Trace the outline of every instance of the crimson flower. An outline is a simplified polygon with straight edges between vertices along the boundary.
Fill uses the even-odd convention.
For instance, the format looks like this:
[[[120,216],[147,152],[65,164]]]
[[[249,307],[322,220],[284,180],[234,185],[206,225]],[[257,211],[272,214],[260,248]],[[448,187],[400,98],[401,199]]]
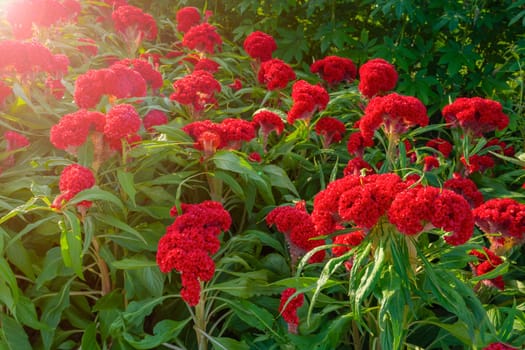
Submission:
[[[221,84],[214,78],[212,74],[206,71],[198,70],[174,82],[173,85],[175,92],[170,96],[170,100],[174,100],[183,105],[191,105],[196,112],[204,110],[206,106],[216,104],[215,93],[221,92]]]
[[[0,81],[0,107],[3,105],[6,100],[12,93],[12,91],[11,87],[10,87],[2,81]]]
[[[77,48],[78,50],[88,56],[96,56],[98,53],[98,47],[96,41],[90,38],[79,38],[78,41],[82,45],[78,45]]]
[[[258,80],[260,84],[265,84],[267,89],[270,90],[284,89],[290,81],[296,80],[296,75],[291,66],[279,59],[275,58],[262,62],[258,72]]]
[[[351,59],[337,56],[327,56],[322,59],[315,61],[310,67],[311,73],[318,73],[322,79],[332,86],[342,82],[352,82],[356,78],[357,72],[357,68]]]
[[[270,35],[260,31],[255,31],[248,35],[243,43],[243,47],[250,57],[255,59],[261,62],[269,61],[272,57],[273,52],[277,49],[276,43],[273,37]]]
[[[489,155],[483,155],[473,154],[467,159],[463,156],[459,159],[463,165],[465,169],[465,174],[468,175],[477,172],[483,172],[494,167],[495,163],[494,159]]]
[[[354,247],[358,246],[364,239],[366,235],[363,231],[359,230],[357,231],[352,231],[352,232],[335,236],[333,242],[335,245],[332,250],[334,256],[341,256],[348,252]]]
[[[301,292],[292,298],[292,297],[296,292],[296,288],[287,288],[282,292],[280,301],[279,310],[281,315],[288,325],[288,329],[289,333],[293,334],[297,334],[297,328],[299,324],[299,319],[297,313],[297,309],[301,307],[304,302],[304,296]]]
[[[92,112],[82,109],[75,112],[62,116],[59,122],[51,127],[50,134],[50,141],[56,148],[61,149],[73,154],[76,154],[76,149],[85,143],[90,133],[95,132],[103,133],[106,120],[105,115],[99,112]]]
[[[278,135],[282,133],[284,129],[284,123],[280,116],[277,114],[268,110],[260,110],[253,115],[252,122],[255,128],[255,129],[259,129],[262,134],[263,140],[263,145],[265,149],[265,145],[266,146],[269,134],[273,131]]]
[[[317,122],[315,126],[315,132],[323,137],[323,148],[329,148],[330,144],[339,142],[343,137],[346,131],[344,123],[337,119],[332,117],[321,117]]]
[[[86,189],[92,188],[95,184],[95,178],[91,170],[78,164],[71,164],[64,168],[61,173],[59,181],[59,189],[61,193],[57,196],[53,202],[52,207],[59,209],[62,207],[64,201],[66,202],[70,200],[80,192]],[[87,210],[92,205],[92,201],[83,201],[77,204],[77,208],[82,211]]]
[[[54,74],[58,68],[63,68],[64,59],[65,55],[55,55],[45,46],[35,41],[27,42],[11,40],[0,41],[0,52],[3,52],[0,56],[0,74],[9,74],[13,73],[18,74],[23,78],[31,78],[35,74],[43,72]]]
[[[157,25],[154,18],[149,14],[143,12],[140,8],[130,5],[123,5],[115,9],[112,14],[112,19],[114,23],[116,31],[133,40],[138,39],[141,41],[142,39],[153,40],[157,37],[158,31]]]
[[[423,160],[424,164],[423,171],[430,171],[435,168],[439,168],[440,164],[438,158],[434,156],[425,156]]]
[[[163,78],[161,73],[155,69],[153,67],[148,61],[141,59],[124,59],[114,63],[110,68],[111,69],[120,65],[124,66],[137,72],[141,75],[144,80],[152,89],[156,90],[162,87],[163,83]],[[138,96],[137,94],[133,96]]]
[[[493,252],[485,247],[484,246],[482,251],[478,250],[472,250],[469,254],[478,258],[478,261],[471,263],[472,271],[473,269],[474,276],[480,276],[494,270],[497,266],[502,264],[503,262],[502,258],[497,255]],[[485,285],[497,288],[500,290],[504,290],[504,282],[502,276],[498,276],[488,280],[481,280]]]
[[[347,165],[343,171],[344,176],[353,175],[363,175],[363,171],[365,176],[371,174],[375,174],[375,171],[369,163],[359,156],[356,156],[348,161]]]
[[[312,117],[315,112],[325,109],[329,101],[329,94],[321,85],[313,85],[303,80],[298,80],[292,87],[292,95],[293,105],[288,113],[287,120],[288,124],[293,124],[298,119],[302,119],[308,122]]]
[[[137,112],[133,106],[128,104],[120,104],[113,106],[106,116],[106,121],[104,127],[104,134],[106,139],[120,143],[120,140],[137,133],[139,131],[141,124],[141,120]]]
[[[190,49],[194,49],[201,52],[205,52],[211,54],[215,52],[216,46],[220,52],[222,44],[222,39],[218,33],[216,27],[208,23],[203,23],[191,27],[185,34],[183,38],[182,45]]]
[[[447,141],[441,138],[430,139],[426,144],[426,146],[429,147],[433,148],[437,150],[442,154],[444,158],[448,158],[450,154],[452,151],[453,146]]]
[[[147,132],[154,132],[154,126],[163,125],[168,123],[168,119],[167,115],[163,112],[159,110],[151,110],[145,115],[143,119],[143,123],[144,127]]]
[[[443,187],[453,191],[461,195],[465,198],[472,208],[477,207],[482,204],[484,199],[482,194],[479,190],[477,186],[472,180],[468,178],[464,178],[457,174],[454,174],[454,177],[445,181]]]
[[[176,19],[177,25],[176,29],[180,32],[184,33],[188,31],[192,27],[198,25],[201,21],[201,15],[199,11],[196,7],[192,7],[188,6],[189,7],[184,7],[178,10],[176,14]]]
[[[372,59],[364,63],[359,69],[359,76],[360,80],[358,86],[359,91],[367,98],[371,98],[377,95],[380,95],[391,90],[397,85],[398,75],[393,65],[381,58],[375,58],[377,59]]]
[[[487,346],[482,349],[484,350],[517,350],[517,348],[510,346],[500,342],[494,342],[496,343],[492,343]]]
[[[349,154],[360,157],[364,156],[364,150],[366,147],[370,147],[374,144],[372,138],[365,138],[361,132],[355,132],[350,134],[349,138],[347,142],[347,149]]]

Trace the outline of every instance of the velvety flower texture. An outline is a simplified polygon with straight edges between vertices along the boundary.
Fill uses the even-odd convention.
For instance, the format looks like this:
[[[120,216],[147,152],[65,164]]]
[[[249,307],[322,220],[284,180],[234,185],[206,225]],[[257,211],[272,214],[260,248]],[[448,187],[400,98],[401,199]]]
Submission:
[[[67,64],[69,61],[65,55],[55,55],[45,46],[35,41],[27,42],[11,40],[4,40],[0,42],[0,52],[3,52],[0,56],[0,74],[4,74],[8,75],[13,73],[18,74],[23,78],[27,77],[31,78],[35,74],[46,72],[45,73],[53,74],[64,71],[64,63],[66,63],[65,69],[67,72]]]
[[[198,70],[178,80],[173,83],[174,93],[170,96],[170,100],[174,100],[183,105],[191,105],[195,111],[202,111],[209,105],[214,105],[218,102],[215,98],[215,93],[221,92],[221,84],[214,78],[212,74],[206,71]]]
[[[91,108],[97,105],[102,97],[108,93],[108,87],[107,82],[114,81],[116,78],[114,72],[109,69],[101,69],[97,70],[89,70],[77,78],[75,82],[74,96],[74,100],[78,107],[83,108]]]
[[[202,70],[207,71],[213,74],[217,72],[219,70],[220,66],[218,63],[210,59],[204,58],[198,60],[194,66],[194,70]]]
[[[157,110],[151,110],[145,115],[143,119],[143,123],[144,127],[147,132],[154,132],[154,126],[163,125],[168,123],[168,116],[163,111]]]
[[[203,23],[191,27],[184,35],[182,43],[185,47],[210,54],[214,53],[216,48],[221,52],[222,44],[222,39],[218,33],[216,27],[208,23]]]
[[[357,231],[352,231],[352,232],[335,236],[333,242],[336,246],[333,247],[332,250],[334,256],[342,256],[353,248],[359,245],[364,239],[366,235],[363,231],[359,230]]]
[[[321,117],[317,122],[315,126],[315,132],[323,137],[323,147],[328,148],[330,144],[339,142],[343,137],[346,131],[344,123],[337,119],[332,117]]]
[[[106,116],[106,122],[104,126],[104,134],[107,139],[118,141],[131,135],[135,134],[139,131],[141,124],[141,120],[138,113],[132,105],[126,104],[120,104],[113,106]]]
[[[298,80],[292,87],[292,95],[293,105],[288,113],[287,120],[289,124],[293,124],[298,119],[302,119],[308,122],[312,117],[314,113],[325,109],[329,101],[329,94],[321,85],[313,85],[303,80]]]
[[[429,147],[433,148],[437,150],[442,154],[444,158],[448,158],[451,152],[453,147],[451,143],[441,138],[430,139],[426,144],[426,146]]]
[[[177,30],[183,33],[187,32],[190,28],[201,23],[201,16],[200,12],[196,7],[192,7],[188,6],[189,7],[184,7],[178,10],[176,14]]]
[[[482,194],[479,190],[477,186],[472,180],[468,178],[464,178],[457,174],[454,174],[454,177],[445,181],[443,185],[444,188],[451,190],[461,195],[465,198],[472,208],[477,207],[483,203],[484,199]]]
[[[371,98],[377,95],[380,95],[391,90],[397,85],[398,75],[393,65],[381,58],[375,58],[377,59],[372,59],[364,63],[359,69],[359,78],[360,80],[358,86],[359,91],[367,98]]]
[[[474,218],[469,204],[462,196],[452,191],[428,186],[416,186],[397,194],[388,211],[388,218],[391,223],[395,225],[400,232],[407,235],[416,235],[425,230],[436,227],[441,228],[445,231],[451,232],[451,234],[444,237],[444,240],[451,245],[460,245],[465,243],[469,240],[473,233],[474,227]]]
[[[153,40],[157,37],[158,31],[157,25],[154,18],[149,14],[143,12],[140,8],[130,5],[123,5],[115,9],[112,14],[112,19],[114,23],[116,31],[131,39],[139,38],[139,40],[145,39],[148,40]]]
[[[484,246],[482,251],[478,250],[472,250],[470,254],[477,257],[479,261],[471,263],[472,271],[473,269],[474,276],[480,276],[494,270],[497,266],[503,263],[503,259],[485,247]],[[483,284],[503,290],[504,290],[504,282],[502,276],[498,276],[494,278],[489,280],[483,280]]]
[[[374,145],[373,138],[365,138],[361,132],[353,132],[349,137],[347,143],[347,149],[349,154],[360,157],[363,157],[365,148],[370,147]]]
[[[324,244],[324,240],[311,240],[320,235],[315,229],[312,219],[305,209],[291,206],[282,206],[274,209],[267,215],[266,220],[268,226],[275,225],[278,231],[284,234],[289,247],[292,264],[295,264],[298,258],[313,249]],[[314,254],[309,260],[310,263],[320,262],[325,258],[325,251],[323,250]]]
[[[99,112],[92,112],[82,109],[75,112],[62,116],[58,124],[52,125],[50,132],[50,141],[56,148],[65,150],[76,155],[76,149],[85,143],[90,133],[95,132],[104,133],[105,115]]]
[[[181,296],[191,307],[199,304],[202,281],[209,281],[213,276],[215,269],[215,264],[211,256],[220,249],[220,242],[218,236],[221,232],[228,230],[231,224],[231,217],[219,202],[205,201],[199,204],[182,204],[182,213],[177,216],[177,208],[173,207],[171,211],[172,216],[176,216],[173,224],[167,227],[165,235],[159,240],[156,261],[161,271],[167,273],[176,269],[181,275],[182,287]]]
[[[453,126],[458,126],[476,136],[481,136],[486,133],[497,130],[502,130],[507,127],[509,120],[508,116],[504,113],[501,104],[496,101],[478,97],[466,98],[458,98],[452,103],[446,106],[442,109],[442,113],[447,123],[449,123]]]
[[[266,137],[273,131],[278,135],[282,133],[284,129],[284,123],[281,117],[277,114],[268,110],[260,110],[253,115],[252,121],[256,129],[260,129],[261,131]]]
[[[510,346],[500,342],[495,342],[497,343],[492,343],[485,347],[483,350],[517,350],[517,348]]]
[[[262,62],[258,72],[258,80],[260,84],[265,84],[267,89],[270,90],[283,89],[287,86],[289,82],[296,79],[296,75],[291,66],[279,59],[275,58]]]
[[[137,97],[144,97],[147,93],[147,85],[145,80],[141,74],[135,70],[121,64],[115,64],[110,67],[112,80],[105,80],[106,88],[105,94],[114,96],[118,99]]]
[[[322,59],[315,61],[310,67],[311,72],[319,74],[322,79],[326,81],[330,85],[334,85],[343,82],[352,82],[356,77],[357,73],[357,69],[353,61],[347,58],[336,56],[327,56]]]
[[[22,148],[28,146],[30,143],[29,139],[25,136],[17,132],[8,130],[4,132],[3,136],[6,143],[6,151],[8,152]]]
[[[371,99],[365,110],[364,115],[360,120],[359,125],[361,132],[365,138],[372,138],[375,131],[382,125],[386,133],[393,135],[399,135],[405,133],[409,128],[417,125],[422,126],[428,125],[429,119],[426,108],[420,100],[414,97],[401,95],[395,93],[384,96],[377,96]]]
[[[163,83],[163,78],[161,73],[155,69],[153,67],[147,60],[139,59],[123,59],[113,64],[111,68],[120,65],[124,66],[133,70],[139,73],[145,81],[152,89],[156,90],[162,87]]]
[[[297,294],[295,297],[291,298],[296,292],[296,288],[287,288],[282,292],[280,301],[279,310],[281,315],[288,325],[288,331],[293,334],[297,334],[297,328],[299,324],[299,319],[297,313],[297,309],[303,305],[304,301],[304,295],[301,293]]]
[[[80,192],[86,189],[93,187],[95,184],[95,178],[91,170],[78,164],[71,164],[64,168],[60,176],[59,183],[59,189],[61,193],[60,195],[56,197],[53,203],[53,207],[60,209],[64,200],[66,202],[70,200]],[[89,201],[83,201],[76,205],[79,207],[83,207],[86,209],[88,208],[93,204]]]
[[[459,159],[463,165],[465,169],[465,175],[469,175],[476,172],[483,172],[494,167],[495,163],[494,159],[489,155],[483,155],[473,154],[467,159],[463,156]]]
[[[439,168],[440,164],[438,158],[434,156],[425,156],[423,160],[424,168],[423,166],[423,171],[428,172],[426,171],[430,171],[435,168]]]
[[[525,239],[525,204],[516,201],[510,198],[495,198],[487,201],[473,210],[476,225],[485,233],[489,235],[488,237],[491,242],[491,250],[498,252],[507,250],[513,246],[523,243]],[[501,234],[501,236],[492,236],[496,234]]]
[[[267,61],[271,59],[273,53],[277,48],[276,42],[272,36],[266,33],[259,31],[255,31],[248,35],[243,43],[243,47],[249,56],[261,62]]]
[[[348,161],[347,165],[343,171],[344,176],[353,175],[360,175],[364,176],[376,173],[375,171],[369,163],[365,161],[362,157],[356,156]]]

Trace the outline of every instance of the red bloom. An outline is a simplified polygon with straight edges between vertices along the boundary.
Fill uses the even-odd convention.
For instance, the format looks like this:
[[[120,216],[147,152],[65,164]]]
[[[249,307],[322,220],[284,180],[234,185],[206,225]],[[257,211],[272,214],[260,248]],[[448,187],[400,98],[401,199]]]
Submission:
[[[509,124],[509,119],[507,115],[503,113],[502,107],[500,103],[489,99],[484,99],[477,96],[472,98],[458,98],[452,103],[443,108],[442,113],[445,118],[446,122],[454,126],[459,126],[467,132],[469,132],[476,136],[480,136],[483,134],[496,130],[503,130]]]
[[[288,113],[287,120],[289,124],[293,124],[298,119],[309,121],[315,112],[325,109],[329,101],[329,94],[324,88],[319,85],[313,85],[303,80],[296,81],[292,88],[292,94],[293,104],[291,109]]]
[[[119,99],[134,97],[144,97],[147,93],[147,88],[146,81],[140,73],[133,69],[121,64],[113,64],[110,68],[113,74],[111,76],[112,80],[106,80],[106,94],[114,96]],[[107,79],[107,75],[103,77]]]
[[[33,75],[41,72],[54,73],[57,67],[57,58],[52,54],[50,50],[41,44],[35,41],[27,42],[8,40],[0,41],[0,51],[3,55],[0,55],[0,74],[4,74],[8,75],[14,73],[18,74],[23,78],[28,78],[33,79]]]
[[[343,171],[344,176],[355,175],[365,175],[375,174],[375,171],[369,163],[359,156],[356,156],[356,157],[348,161],[347,165]],[[364,172],[366,174],[363,174],[363,170]]]
[[[262,159],[260,154],[256,152],[251,152],[248,158],[248,159],[253,162],[259,163],[263,160]]]
[[[290,65],[279,59],[275,58],[262,62],[260,68],[258,72],[258,80],[260,84],[265,84],[268,90],[284,89],[288,84],[291,81],[296,79],[296,75]]]
[[[202,70],[207,71],[213,74],[217,72],[219,69],[220,65],[211,59],[203,58],[198,61],[197,62],[194,67],[194,70]]]
[[[245,40],[243,44],[243,49],[247,52],[249,56],[261,62],[267,61],[271,59],[273,53],[277,48],[276,42],[272,36],[260,31],[255,31],[248,35]]]
[[[10,87],[2,81],[0,81],[0,107],[4,104],[5,100],[12,94],[12,90],[11,87]]]
[[[228,86],[234,91],[237,91],[241,89],[243,86],[242,87],[242,82],[241,80],[236,78],[233,83]]]
[[[196,141],[195,148],[203,150],[209,155],[215,153],[216,149],[222,148],[235,149],[239,149],[243,141],[249,141],[255,137],[255,130],[252,123],[241,119],[233,118],[226,118],[220,123],[214,123],[209,120],[193,122],[184,126],[182,130],[192,137]]]
[[[144,127],[147,132],[155,132],[154,127],[154,126],[163,125],[168,123],[168,119],[167,115],[163,112],[159,110],[151,110],[144,116],[143,123]]]
[[[391,90],[397,85],[398,75],[393,65],[381,58],[375,58],[377,59],[372,59],[363,64],[359,69],[359,73],[360,81],[358,87],[359,90],[365,97],[370,98],[382,94]]]
[[[141,40],[145,38],[147,40],[153,40],[157,37],[158,31],[157,25],[153,17],[149,14],[143,12],[140,8],[130,5],[123,5],[115,9],[112,14],[112,17],[116,31],[133,40],[137,39]]]
[[[182,204],[182,213],[176,217],[172,225],[168,226],[166,233],[159,241],[156,260],[161,271],[165,273],[175,270],[181,272],[182,287],[181,296],[191,307],[199,304],[201,287],[199,282],[211,280],[215,270],[215,265],[211,255],[216,253],[220,247],[220,242],[217,236],[223,231],[228,230],[231,224],[231,218],[229,214],[220,203],[212,201],[205,201],[199,204]],[[172,207],[171,213],[175,214],[178,208]]]
[[[477,262],[471,264],[472,269],[475,276],[480,276],[494,270],[497,266],[503,263],[503,259],[485,247],[483,247],[483,251],[477,250],[472,250],[470,254],[479,258]],[[498,276],[489,280],[483,280],[483,284],[494,287],[504,291],[504,282],[502,276]]]
[[[289,247],[292,264],[295,264],[296,260],[301,256],[313,249],[324,244],[324,240],[315,240],[311,239],[320,235],[315,229],[312,219],[308,213],[304,210],[296,207],[288,206],[282,206],[274,209],[267,215],[266,220],[268,226],[275,225],[278,231],[284,234]],[[319,262],[323,260],[325,256],[325,251],[323,250],[314,254],[309,261],[310,263]]]
[[[161,88],[163,84],[163,78],[161,73],[153,68],[153,66],[148,62],[144,60],[140,59],[124,59],[114,63],[110,68],[111,69],[120,65],[127,67],[139,73],[145,81],[151,88],[155,90]]]
[[[46,85],[48,88],[50,92],[57,100],[62,99],[62,96],[63,98],[65,92],[65,88],[60,79],[54,79],[50,77],[49,76],[46,80]]]
[[[188,31],[192,27],[198,25],[201,21],[201,15],[199,11],[196,7],[183,7],[177,11],[176,16],[177,27],[176,27],[178,31],[184,33]]]
[[[316,134],[323,136],[323,147],[328,148],[331,143],[335,143],[341,141],[346,131],[344,123],[335,118],[331,117],[321,117],[317,122],[315,128]]]
[[[429,147],[433,148],[437,150],[442,154],[444,158],[448,158],[452,150],[453,146],[447,141],[443,139],[439,138],[434,138],[436,139],[429,140],[426,144],[427,147]]]
[[[337,245],[332,248],[333,256],[342,256],[353,248],[357,246],[364,240],[365,236],[365,232],[358,230],[360,231],[355,231],[348,233],[339,235],[335,237],[333,243]]]
[[[137,133],[140,128],[141,120],[137,112],[133,106],[128,104],[120,104],[112,107],[106,117],[106,122],[104,128],[104,134],[107,139],[116,141],[126,137]]]
[[[3,135],[4,139],[6,143],[6,152],[10,152],[30,145],[30,142],[28,138],[23,135],[14,131],[5,131]]]
[[[434,156],[425,156],[424,159],[424,166],[423,171],[430,171],[435,168],[439,168],[440,164],[439,163],[439,159]]]
[[[515,245],[523,243],[525,239],[525,204],[520,203],[513,199],[507,198],[498,198],[494,199],[490,199],[473,210],[476,225],[485,233],[489,235],[489,239],[492,245],[490,250],[497,251],[503,251]],[[501,237],[494,237],[493,234],[501,234]]]
[[[334,85],[343,82],[352,82],[356,78],[357,72],[357,68],[351,59],[335,56],[328,56],[324,58],[316,61],[311,65],[310,69],[312,73],[318,73],[322,79],[326,81],[330,85]]]
[[[215,93],[221,92],[221,84],[215,79],[211,73],[202,70],[198,70],[174,82],[173,85],[175,91],[169,98],[185,105],[190,105],[197,111],[202,111],[208,105],[212,105],[216,104]]]
[[[280,116],[277,114],[268,110],[260,110],[253,115],[253,123],[255,128],[258,129],[260,128],[261,132],[267,137],[270,133],[270,132],[275,131],[278,136],[283,132],[284,128],[284,123]]]
[[[460,159],[462,164],[464,165],[466,174],[471,174],[475,172],[483,172],[488,169],[495,167],[495,162],[493,158],[489,155],[479,155],[475,154],[470,156],[468,160],[463,156]]]
[[[54,199],[53,207],[60,209],[62,206],[62,201],[69,201],[80,192],[86,189],[93,187],[95,184],[95,179],[91,170],[78,164],[72,164],[64,168],[60,176],[59,187],[61,194]],[[93,204],[89,201],[83,201],[76,205],[87,209]]]
[[[105,115],[99,112],[90,112],[83,109],[72,113],[64,115],[60,120],[59,123],[51,127],[50,134],[50,141],[56,148],[64,150],[74,154],[76,153],[76,148],[80,146],[86,142],[88,135],[92,132],[103,132],[105,123]]]
[[[222,44],[222,39],[217,32],[217,28],[209,23],[203,23],[191,27],[185,34],[183,38],[182,45],[191,49],[195,49],[195,50],[212,54],[215,52],[215,48],[216,46],[220,52]]]
[[[239,149],[243,141],[247,142],[255,138],[255,129],[252,123],[248,121],[242,119],[236,118],[225,118],[219,125],[223,139],[223,143],[225,148],[232,149]]]
[[[488,148],[494,146],[495,146],[499,149],[499,153],[501,153],[505,155],[506,156],[513,156],[515,152],[513,146],[511,145],[507,146],[507,144],[497,138],[495,138],[488,141],[484,148]]]
[[[517,348],[515,348],[500,342],[496,342],[498,343],[492,343],[482,349],[484,350],[517,350]]]
[[[465,198],[472,208],[477,207],[482,204],[484,199],[482,193],[478,189],[475,183],[471,180],[467,178],[463,178],[456,174],[455,174],[453,178],[447,180],[443,185],[443,187],[453,191],[461,195]]]
[[[75,82],[74,99],[76,104],[81,108],[91,108],[96,106],[99,102],[102,96],[108,94],[108,82],[115,81],[116,77],[115,73],[109,69],[102,69],[98,70],[89,70],[85,73],[79,76]]]
[[[365,110],[365,114],[360,120],[359,126],[364,138],[372,138],[375,131],[382,125],[386,133],[394,135],[399,135],[404,133],[411,127],[417,125],[424,126],[428,125],[429,119],[426,109],[422,102],[416,98],[411,96],[405,96],[395,93],[384,96],[377,96],[371,99]]]
[[[297,309],[303,305],[304,301],[304,295],[300,293],[291,299],[290,299],[296,292],[296,288],[286,288],[282,293],[279,307],[279,311],[284,319],[288,325],[289,332],[293,334],[297,334],[297,328],[299,323],[299,319],[297,313]]]
[[[361,158],[364,154],[364,150],[366,147],[370,147],[374,144],[372,138],[364,138],[362,132],[355,132],[350,135],[347,144],[347,149],[350,154]]]

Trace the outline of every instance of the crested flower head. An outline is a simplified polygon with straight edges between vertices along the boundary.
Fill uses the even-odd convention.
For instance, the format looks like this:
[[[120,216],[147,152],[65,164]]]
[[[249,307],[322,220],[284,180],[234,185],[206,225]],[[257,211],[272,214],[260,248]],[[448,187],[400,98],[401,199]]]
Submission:
[[[183,46],[202,52],[213,54],[216,49],[221,52],[222,44],[222,39],[218,33],[216,27],[208,23],[203,23],[191,27],[184,35],[182,42]]]
[[[287,288],[282,292],[280,301],[279,310],[281,315],[288,325],[288,331],[293,334],[297,334],[297,328],[299,324],[299,319],[297,313],[297,309],[301,307],[304,302],[304,296],[301,292],[292,298],[293,295],[297,292],[295,288]]]
[[[273,52],[277,49],[276,43],[273,37],[270,35],[260,31],[255,31],[248,35],[243,43],[243,47],[250,57],[259,61],[264,62],[270,60],[272,57]]]
[[[311,119],[314,113],[325,109],[329,101],[329,94],[321,85],[313,85],[303,80],[296,81],[292,88],[292,97],[293,103],[292,107],[288,113],[287,120],[289,124],[293,124],[298,119],[302,119],[308,121]]]
[[[221,91],[221,84],[215,79],[211,73],[202,70],[198,70],[174,82],[173,85],[175,92],[170,96],[170,100],[174,100],[183,105],[190,105],[197,111],[203,111],[207,106],[216,104],[215,94]]]
[[[106,120],[105,115],[99,112],[92,112],[82,109],[75,112],[62,116],[58,124],[51,127],[50,134],[50,141],[56,148],[68,151],[69,152],[75,154],[77,148],[85,143],[90,133],[95,132],[103,133]]]
[[[124,5],[118,7],[113,11],[112,16],[116,31],[126,36],[130,36],[134,39],[138,37],[140,39],[153,40],[157,37],[158,31],[157,25],[154,18],[150,14],[143,12],[140,8],[130,5]]]
[[[120,140],[138,132],[141,125],[141,120],[137,112],[133,106],[128,104],[120,104],[112,107],[106,117],[106,122],[104,126],[104,134],[107,139],[112,140]]]
[[[346,131],[344,123],[337,119],[332,117],[321,117],[317,122],[315,126],[315,132],[319,135],[323,137],[323,147],[328,148],[330,144],[339,142],[343,137]]]
[[[377,59],[372,59],[364,63],[359,69],[359,83],[358,88],[362,95],[368,98],[383,94],[391,90],[397,85],[398,75],[393,65],[381,58],[375,58]]]
[[[145,115],[143,119],[143,123],[144,127],[147,132],[154,132],[154,126],[163,125],[168,123],[168,116],[163,111],[157,110],[151,110]]]
[[[52,206],[55,208],[60,209],[62,206],[63,201],[67,202],[77,195],[78,193],[95,185],[95,178],[91,170],[78,164],[71,164],[64,168],[61,173],[59,181],[59,189],[61,194],[55,198]],[[76,206],[86,209],[92,205],[92,201],[82,201]]]
[[[262,62],[260,68],[258,72],[258,80],[260,84],[265,84],[267,89],[270,90],[284,89],[290,81],[296,80],[296,75],[290,65],[279,59],[274,58],[266,61]]]
[[[351,59],[337,56],[327,56],[322,59],[315,61],[310,67],[311,72],[319,74],[320,77],[330,85],[334,85],[343,82],[352,82],[356,78],[357,72],[357,68]]]
[[[188,31],[192,27],[201,23],[201,15],[199,11],[196,7],[187,6],[182,8],[177,11],[176,16],[177,27],[176,27],[179,32],[184,33]]]

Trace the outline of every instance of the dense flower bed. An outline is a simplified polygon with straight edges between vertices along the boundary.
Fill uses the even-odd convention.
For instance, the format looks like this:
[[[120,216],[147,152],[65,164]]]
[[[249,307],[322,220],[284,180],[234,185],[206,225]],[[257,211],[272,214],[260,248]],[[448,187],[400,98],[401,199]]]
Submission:
[[[262,31],[248,32],[239,44],[223,39],[219,20],[211,12],[192,7],[174,7],[173,15],[156,17],[129,1],[23,0],[3,6],[0,47],[0,126],[2,130],[0,236],[0,346],[7,348],[165,349],[376,348],[444,348],[517,349],[525,343],[523,244],[525,240],[525,165],[523,142],[505,130],[522,116],[506,114],[500,103],[487,96],[459,97],[432,114],[418,98],[397,93],[398,75],[394,64],[376,56],[359,65],[350,58],[331,55],[307,62],[308,71],[274,56],[279,43]]]

